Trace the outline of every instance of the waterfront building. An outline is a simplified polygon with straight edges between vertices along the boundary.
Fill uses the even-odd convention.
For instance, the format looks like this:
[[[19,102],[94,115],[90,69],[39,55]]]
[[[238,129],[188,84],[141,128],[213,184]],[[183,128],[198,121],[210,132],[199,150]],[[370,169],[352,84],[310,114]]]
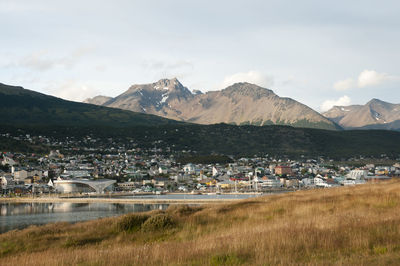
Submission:
[[[116,180],[104,179],[93,180],[87,179],[58,179],[53,182],[57,192],[66,193],[87,193],[91,192],[100,193],[104,193],[106,189],[110,189],[115,182],[116,184]]]

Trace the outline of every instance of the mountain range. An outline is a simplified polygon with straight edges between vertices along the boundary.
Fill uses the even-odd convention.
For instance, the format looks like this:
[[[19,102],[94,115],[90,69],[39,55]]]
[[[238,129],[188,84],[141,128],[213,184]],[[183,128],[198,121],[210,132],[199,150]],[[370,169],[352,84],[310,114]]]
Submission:
[[[400,130],[400,104],[393,104],[377,99],[373,99],[364,105],[335,106],[326,112],[323,113],[323,115],[346,129],[379,129]]]
[[[289,98],[280,97],[271,90],[249,83],[237,83],[222,90],[203,93],[198,91],[193,93],[175,78],[173,79],[163,79],[151,84],[134,85],[120,95],[114,98],[99,96],[86,100],[85,102],[137,112],[151,114],[171,119],[201,124],[211,124],[222,123],[238,125],[270,125],[274,124],[326,129],[339,129],[336,123],[328,119],[307,106]]]
[[[309,128],[296,128],[288,126],[274,125],[263,126],[218,124],[208,125],[195,124],[168,119],[153,115],[89,104],[68,101],[29,90],[19,87],[0,84],[0,133],[10,133],[14,135],[26,134],[41,135],[62,139],[73,137],[80,139],[90,136],[100,139],[108,143],[110,138],[122,145],[129,143],[134,143],[140,147],[153,148],[155,143],[164,150],[184,151],[194,151],[199,154],[220,154],[240,156],[262,154],[293,156],[328,156],[332,158],[347,158],[351,156],[379,156],[384,153],[392,158],[398,158],[400,147],[400,133],[386,130],[325,130]],[[221,97],[233,98],[230,94],[239,95],[243,94],[247,97],[258,97],[254,90],[255,86],[241,83],[219,93],[229,94]],[[25,143],[14,143],[7,139],[1,138],[0,147],[7,150],[21,148],[21,153],[29,150]],[[167,95],[176,101],[185,101],[180,93],[172,93]],[[262,88],[257,91],[262,95],[266,94],[273,98],[277,97],[270,91]],[[187,97],[195,98],[197,94],[189,93]],[[245,89],[248,85],[250,92]],[[162,90],[165,93],[170,90]],[[240,90],[234,87],[239,86]]]
[[[179,124],[180,122],[163,118],[158,116],[140,113],[136,113],[124,110],[69,101],[29,90],[20,87],[7,85],[0,83],[0,124],[5,125],[21,125],[25,126],[50,125],[75,126],[93,126],[97,125],[101,126],[124,127],[129,126],[148,125]]]

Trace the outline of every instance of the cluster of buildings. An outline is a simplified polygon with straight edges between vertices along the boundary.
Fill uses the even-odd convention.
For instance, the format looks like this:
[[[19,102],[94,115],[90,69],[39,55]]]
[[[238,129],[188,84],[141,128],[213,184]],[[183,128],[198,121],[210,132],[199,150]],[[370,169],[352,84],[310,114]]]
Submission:
[[[345,163],[338,164],[324,158],[293,160],[268,156],[236,159],[232,158],[231,163],[223,164],[180,164],[177,158],[197,155],[194,151],[174,151],[172,146],[162,149],[156,147],[161,143],[155,142],[152,148],[141,147],[132,140],[118,140],[111,138],[101,139],[89,136],[79,138],[69,137],[59,139],[39,135],[35,136],[22,133],[16,136],[5,133],[0,136],[48,147],[50,151],[45,154],[5,152],[0,152],[0,194],[47,193],[101,193],[109,191],[142,192],[167,191],[172,192],[207,191],[236,192],[247,191],[265,191],[273,189],[292,189],[354,185],[390,179],[400,176],[400,163],[393,163],[382,166],[358,163],[358,167],[350,166],[361,158],[353,158]],[[387,162],[386,158],[382,157],[382,162]]]
[[[208,192],[212,191],[229,192],[268,191],[272,189],[294,189],[342,186],[362,184],[371,181],[389,180],[400,175],[400,164],[385,166],[377,166],[369,164],[357,168],[344,165],[332,165],[322,160],[281,160],[269,157],[261,158],[241,158],[226,164],[194,164],[190,163],[183,165],[177,162],[173,155],[163,155],[153,150],[134,149],[122,152],[117,150],[111,153],[90,153],[65,155],[55,149],[45,156],[29,154],[3,152],[0,157],[0,194],[49,193],[103,193],[108,191],[139,192],[153,192],[157,191],[180,192]]]

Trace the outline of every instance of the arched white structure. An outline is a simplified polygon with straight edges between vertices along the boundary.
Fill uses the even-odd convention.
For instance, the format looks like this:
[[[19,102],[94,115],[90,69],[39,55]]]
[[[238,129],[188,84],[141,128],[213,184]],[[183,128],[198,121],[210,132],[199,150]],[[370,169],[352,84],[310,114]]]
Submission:
[[[56,180],[54,181],[54,185],[57,191],[63,193],[74,193],[89,192],[104,193],[104,190],[111,185],[117,182],[115,181],[117,180],[103,179],[98,180],[80,179],[69,179],[67,180]]]

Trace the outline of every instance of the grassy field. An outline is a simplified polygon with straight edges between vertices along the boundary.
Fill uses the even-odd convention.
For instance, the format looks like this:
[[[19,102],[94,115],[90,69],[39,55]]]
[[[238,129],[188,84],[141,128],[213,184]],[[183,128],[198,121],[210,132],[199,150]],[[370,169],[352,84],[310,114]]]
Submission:
[[[174,206],[165,211],[155,211],[150,213],[130,214],[115,218],[108,218],[75,224],[59,223],[38,227],[34,226],[20,231],[13,231],[0,235],[0,265],[153,265],[157,264],[178,265],[227,265],[250,264],[255,265],[321,264],[325,265],[336,264],[371,265],[400,264],[400,182],[395,182],[359,186],[296,192],[245,200],[234,203],[198,207]]]

